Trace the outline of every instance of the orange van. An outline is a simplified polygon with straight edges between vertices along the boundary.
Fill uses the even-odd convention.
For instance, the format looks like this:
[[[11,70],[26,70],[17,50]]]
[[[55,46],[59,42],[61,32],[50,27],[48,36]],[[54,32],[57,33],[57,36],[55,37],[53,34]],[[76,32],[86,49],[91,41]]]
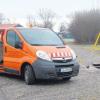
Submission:
[[[27,85],[28,84],[33,84],[36,80],[37,79],[61,79],[68,80],[72,77],[77,76],[79,72],[79,65],[76,59],[76,56],[74,52],[71,48],[66,45],[65,46],[62,40],[57,35],[57,34],[50,30],[45,28],[33,28],[31,29],[22,27],[19,25],[0,25],[0,72],[11,74],[19,75],[23,77]]]

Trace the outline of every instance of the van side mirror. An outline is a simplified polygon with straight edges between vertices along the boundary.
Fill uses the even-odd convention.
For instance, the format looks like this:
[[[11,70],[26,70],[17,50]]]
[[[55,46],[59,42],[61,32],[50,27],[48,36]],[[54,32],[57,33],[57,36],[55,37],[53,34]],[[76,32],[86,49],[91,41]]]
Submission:
[[[23,43],[19,41],[18,40],[15,44],[15,48],[20,49],[24,48],[23,47]]]
[[[3,47],[3,43],[4,42],[0,41],[0,47]]]

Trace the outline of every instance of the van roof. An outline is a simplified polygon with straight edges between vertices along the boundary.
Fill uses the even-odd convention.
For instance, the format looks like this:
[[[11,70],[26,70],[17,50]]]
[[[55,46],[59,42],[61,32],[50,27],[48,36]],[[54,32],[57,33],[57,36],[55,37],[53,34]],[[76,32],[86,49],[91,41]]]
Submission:
[[[11,27],[24,27],[22,25],[18,24],[1,24],[0,27],[0,29],[7,29]]]
[[[27,29],[38,30],[50,30],[48,28],[44,28],[38,27],[29,28],[25,27],[17,27],[17,29]]]
[[[22,26],[23,25],[17,24],[1,24],[0,27],[0,29],[7,29],[11,28],[22,29],[30,29]],[[33,28],[29,28],[31,29],[44,30],[50,30],[47,28],[35,27],[31,27]]]

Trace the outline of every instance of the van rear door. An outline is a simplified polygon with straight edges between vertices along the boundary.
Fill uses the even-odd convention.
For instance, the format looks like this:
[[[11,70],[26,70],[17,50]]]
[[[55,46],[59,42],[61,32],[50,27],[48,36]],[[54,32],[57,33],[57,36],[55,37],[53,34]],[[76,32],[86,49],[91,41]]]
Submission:
[[[3,38],[4,30],[2,29],[0,29],[0,64],[3,64]]]

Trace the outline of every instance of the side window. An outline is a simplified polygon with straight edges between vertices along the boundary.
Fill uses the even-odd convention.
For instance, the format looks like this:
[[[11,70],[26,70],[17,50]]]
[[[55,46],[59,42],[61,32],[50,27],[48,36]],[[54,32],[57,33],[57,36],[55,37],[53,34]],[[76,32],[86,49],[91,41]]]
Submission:
[[[15,47],[15,43],[19,41],[20,41],[20,39],[18,35],[17,36],[16,32],[12,31],[8,31],[7,34],[7,43],[12,46]]]
[[[12,46],[14,47],[15,45],[15,35],[16,37],[15,32],[11,31],[8,31],[7,36],[7,43]]]

